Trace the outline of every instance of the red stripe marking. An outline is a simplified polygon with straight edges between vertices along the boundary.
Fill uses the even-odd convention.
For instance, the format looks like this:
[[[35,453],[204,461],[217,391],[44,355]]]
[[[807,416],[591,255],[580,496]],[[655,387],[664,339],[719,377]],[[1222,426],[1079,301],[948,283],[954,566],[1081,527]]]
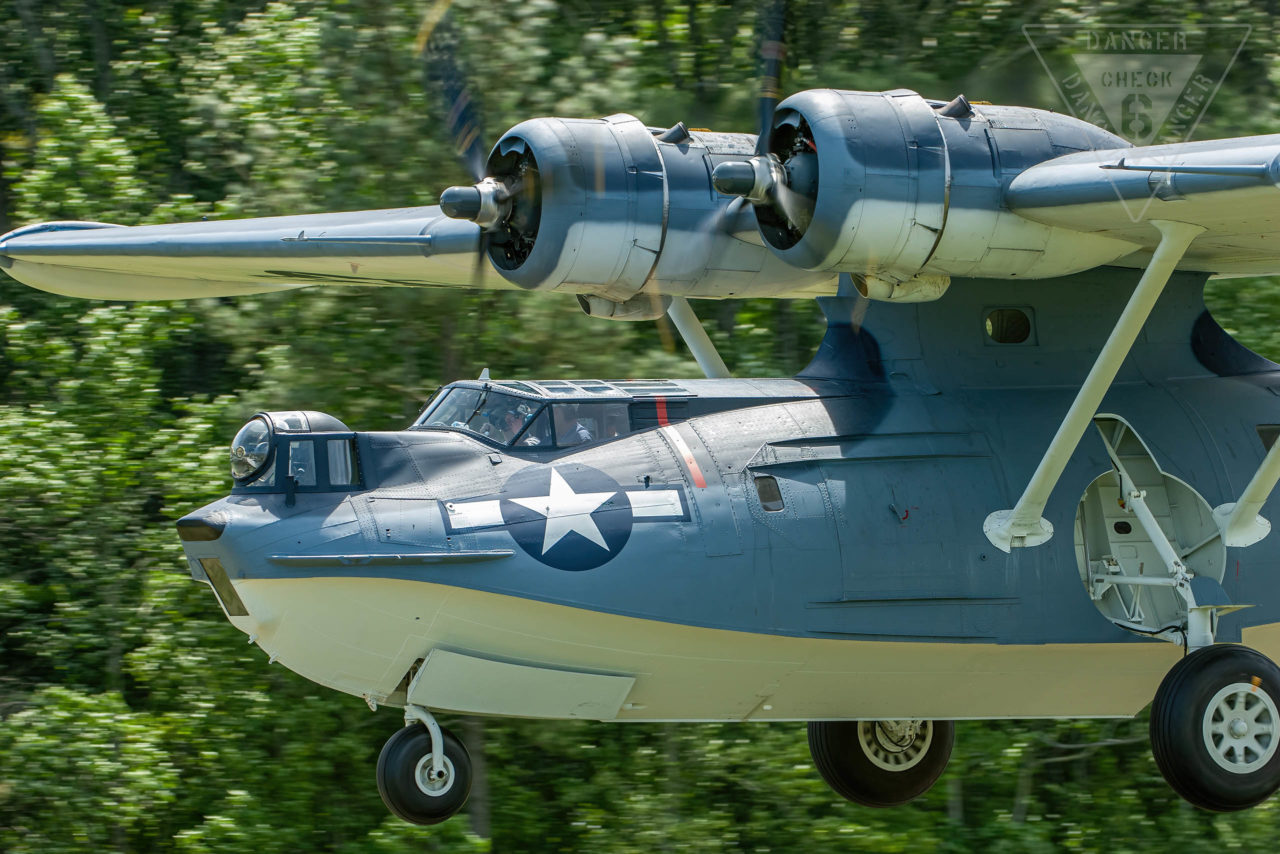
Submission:
[[[686,450],[685,455],[685,462],[689,469],[694,485],[699,488],[706,488],[706,482],[692,453]]]
[[[658,422],[660,426],[665,426],[669,424],[667,412],[666,402],[664,397],[659,396],[655,398]]]
[[[661,428],[664,435],[668,436],[677,451],[683,459],[689,472],[694,485],[699,488],[706,488],[706,481],[690,448],[674,427]]]

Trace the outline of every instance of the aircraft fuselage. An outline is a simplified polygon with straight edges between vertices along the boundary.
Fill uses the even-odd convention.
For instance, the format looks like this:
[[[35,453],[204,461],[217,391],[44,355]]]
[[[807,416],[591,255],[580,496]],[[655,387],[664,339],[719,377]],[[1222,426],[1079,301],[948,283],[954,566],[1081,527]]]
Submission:
[[[1181,650],[1116,625],[1092,600],[1084,578],[1082,494],[1113,467],[1096,433],[1081,443],[1045,511],[1059,533],[1043,547],[1001,552],[983,534],[983,518],[1015,500],[1133,286],[1134,272],[1104,269],[1035,284],[957,279],[944,300],[916,305],[875,305],[861,326],[848,321],[864,305],[834,297],[824,306],[833,324],[815,362],[794,380],[673,380],[673,390],[634,396],[630,433],[577,448],[507,447],[452,428],[354,434],[360,483],[328,491],[240,491],[187,517],[217,520],[217,538],[183,539],[195,576],[212,582],[231,621],[280,663],[310,679],[371,701],[485,714],[643,720],[962,718],[1131,715],[1144,706]],[[1257,427],[1276,423],[1280,369],[1232,342],[1203,311],[1201,275],[1176,275],[1100,409],[1141,439],[1150,469],[1187,485],[1211,507],[1234,500],[1266,452]],[[1222,619],[1218,640],[1243,641],[1275,658],[1280,650],[1280,599],[1269,576],[1280,542],[1271,537],[1250,548],[1202,552],[1202,567],[1236,604],[1254,606]],[[1157,516],[1185,515],[1187,498],[1168,498]]]

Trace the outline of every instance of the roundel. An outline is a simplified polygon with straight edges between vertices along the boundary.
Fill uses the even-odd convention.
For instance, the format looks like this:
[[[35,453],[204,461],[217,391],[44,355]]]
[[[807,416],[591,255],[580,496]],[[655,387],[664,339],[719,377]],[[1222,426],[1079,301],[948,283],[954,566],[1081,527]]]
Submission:
[[[594,569],[615,557],[627,543],[632,530],[633,514],[631,503],[616,481],[602,471],[580,464],[553,467],[532,466],[515,474],[505,485],[500,505],[503,521],[513,539],[530,556],[554,568],[573,571]]]

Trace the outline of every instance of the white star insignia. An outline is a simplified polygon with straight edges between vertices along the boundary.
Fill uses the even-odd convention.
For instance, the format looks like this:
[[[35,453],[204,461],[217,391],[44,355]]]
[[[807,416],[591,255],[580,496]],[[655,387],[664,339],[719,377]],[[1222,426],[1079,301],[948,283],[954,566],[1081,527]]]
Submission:
[[[544,555],[569,533],[574,532],[608,551],[608,547],[591,514],[616,493],[612,492],[576,493],[556,470],[552,469],[549,496],[510,499],[514,502],[546,517],[545,533],[542,551]]]

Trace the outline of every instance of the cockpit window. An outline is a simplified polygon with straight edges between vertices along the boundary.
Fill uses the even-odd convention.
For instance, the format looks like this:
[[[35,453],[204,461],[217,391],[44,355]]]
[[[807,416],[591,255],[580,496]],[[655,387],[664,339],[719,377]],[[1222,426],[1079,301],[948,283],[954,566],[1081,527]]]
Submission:
[[[556,403],[553,407],[557,446],[568,447],[620,437],[630,432],[628,403]]]
[[[515,445],[521,447],[552,447],[552,442],[549,409],[544,408],[518,436]]]
[[[358,485],[359,481],[353,450],[354,442],[349,439],[331,439],[326,441],[329,481],[332,486]]]
[[[504,445],[510,445],[519,437],[537,413],[538,403],[490,389],[452,388],[439,395],[428,407],[414,424],[414,428],[447,428],[461,430],[477,434]]]
[[[289,446],[289,474],[298,486],[316,486],[315,443],[309,438],[301,441],[290,441]]]
[[[629,402],[555,401],[547,404],[498,391],[491,386],[484,388],[460,387],[446,388],[434,397],[414,424],[414,429],[444,428],[465,431],[504,445],[517,447],[568,448],[614,439],[632,433]],[[541,383],[547,387],[554,385],[553,381]]]

